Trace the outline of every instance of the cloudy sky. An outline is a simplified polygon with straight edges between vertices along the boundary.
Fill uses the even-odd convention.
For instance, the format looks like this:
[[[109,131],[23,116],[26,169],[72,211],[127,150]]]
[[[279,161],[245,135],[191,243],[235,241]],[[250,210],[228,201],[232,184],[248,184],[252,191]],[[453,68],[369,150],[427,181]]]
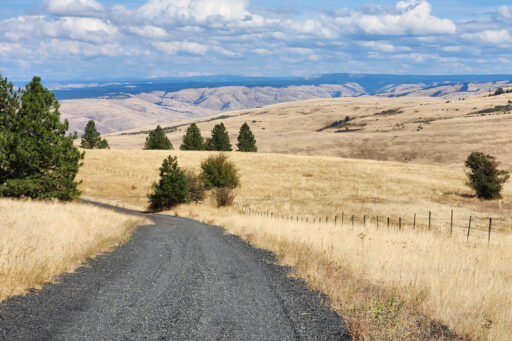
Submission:
[[[512,73],[512,6],[509,1],[482,0],[407,0],[401,1],[381,0],[365,3],[361,1],[333,0],[302,1],[298,0],[20,0],[0,0],[0,72],[12,80],[23,81],[37,74],[48,80],[125,79],[224,74],[263,76],[286,76],[341,72],[420,74],[469,74]]]

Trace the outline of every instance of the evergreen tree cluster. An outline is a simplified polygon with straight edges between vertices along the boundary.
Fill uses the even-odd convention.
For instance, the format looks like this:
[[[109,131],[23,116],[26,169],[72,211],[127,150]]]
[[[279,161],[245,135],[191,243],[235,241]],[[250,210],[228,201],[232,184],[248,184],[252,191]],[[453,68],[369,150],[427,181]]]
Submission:
[[[204,139],[201,134],[200,130],[194,122],[188,128],[185,135],[183,137],[183,141],[179,150],[194,151],[206,150],[213,151],[232,151],[232,146],[225,125],[222,123],[215,125],[211,133],[211,137]],[[241,126],[238,138],[238,151],[245,152],[257,152],[256,140],[248,124],[245,123]],[[160,126],[158,126],[155,131],[151,132],[146,140],[145,149],[172,149],[172,145],[169,140],[170,148],[166,148],[168,139]],[[160,146],[160,148],[155,147]]]
[[[150,132],[146,140],[144,150],[169,150],[174,149],[171,142],[166,135],[163,129],[158,125],[154,131]]]
[[[80,195],[75,179],[84,156],[73,144],[73,135],[66,135],[69,126],[67,120],[61,122],[58,102],[54,94],[47,90],[42,84],[41,78],[36,77],[22,90],[15,90],[12,84],[0,75],[0,197],[5,197],[41,199],[57,199],[67,201],[73,200]]]
[[[107,140],[101,138],[101,134],[97,131],[96,126],[94,120],[89,120],[85,128],[84,133],[82,136],[81,143],[80,147],[86,149],[109,149],[109,146]]]

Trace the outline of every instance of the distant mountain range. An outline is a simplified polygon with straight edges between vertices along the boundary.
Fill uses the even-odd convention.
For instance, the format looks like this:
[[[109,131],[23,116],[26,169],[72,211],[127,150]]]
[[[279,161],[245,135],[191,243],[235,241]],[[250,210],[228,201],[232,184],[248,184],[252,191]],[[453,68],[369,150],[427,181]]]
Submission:
[[[115,98],[143,93],[150,93],[156,91],[175,92],[185,89],[212,88],[234,86],[242,86],[250,88],[261,87],[283,88],[291,86],[302,86],[307,85],[316,86],[328,84],[333,85],[357,84],[362,88],[363,94],[374,95],[386,92],[390,86],[399,86],[405,84],[420,84],[424,86],[461,85],[472,83],[487,83],[512,82],[512,75],[397,75],[375,74],[358,74],[338,73],[334,74],[315,75],[306,77],[278,77],[274,78],[266,77],[224,76],[211,76],[176,78],[126,81],[96,82],[51,82],[47,84],[56,94],[59,99],[108,98]]]
[[[81,133],[88,119],[94,119],[101,132],[108,133],[166,122],[210,116],[223,111],[240,110],[284,102],[321,98],[354,97],[368,95],[387,97],[422,96],[442,97],[448,100],[464,99],[470,96],[486,93],[500,87],[512,86],[512,75],[469,75],[435,76],[351,74],[328,74],[305,77],[271,78],[235,76],[218,76],[114,82],[99,82],[93,83],[81,82],[69,83],[55,82],[46,84],[57,96],[62,105],[61,111],[64,117],[69,119],[71,129]]]

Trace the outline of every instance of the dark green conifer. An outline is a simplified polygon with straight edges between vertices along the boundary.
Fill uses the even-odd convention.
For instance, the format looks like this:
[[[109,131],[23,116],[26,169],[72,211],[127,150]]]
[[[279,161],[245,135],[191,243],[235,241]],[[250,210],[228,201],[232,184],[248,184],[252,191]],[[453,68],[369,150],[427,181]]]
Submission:
[[[169,150],[173,149],[172,143],[170,141],[167,137],[163,129],[158,125],[155,130],[150,132],[146,140],[144,150]]]
[[[82,136],[81,143],[80,147],[86,149],[109,149],[108,143],[106,139],[101,139],[101,135],[96,129],[94,120],[89,120],[85,128],[84,133]]]
[[[183,142],[179,149],[183,150],[205,150],[204,141],[202,137],[199,129],[195,123],[192,123],[188,128],[186,133],[183,137]]]
[[[188,193],[188,182],[186,176],[183,171],[179,168],[176,157],[169,156],[164,160],[161,168],[160,169],[160,178],[159,183],[155,183],[153,186],[153,193],[149,195],[150,205],[150,210],[159,211],[169,209],[176,205],[187,201]]]
[[[13,88],[12,84],[0,76],[0,196],[17,198],[26,197],[36,199],[49,199],[54,198],[67,201],[73,200],[80,195],[75,178],[78,172],[84,154],[74,147],[72,135],[65,135],[68,128],[68,121],[61,122],[58,102],[54,94],[44,88],[39,77],[35,77],[19,95]]]
[[[238,147],[238,151],[245,152],[257,152],[256,140],[248,124],[246,123],[245,123],[241,126],[238,138],[238,142],[237,147]]]
[[[210,140],[207,140],[207,150],[222,151],[232,151],[232,147],[229,138],[229,136],[223,123],[221,123],[214,126],[212,130],[212,135]]]

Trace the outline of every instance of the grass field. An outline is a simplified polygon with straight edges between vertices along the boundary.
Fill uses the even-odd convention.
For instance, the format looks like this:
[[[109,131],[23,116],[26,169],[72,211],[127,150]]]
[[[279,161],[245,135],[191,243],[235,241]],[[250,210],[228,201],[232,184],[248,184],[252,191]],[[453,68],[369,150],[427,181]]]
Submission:
[[[183,205],[169,212],[224,226],[228,232],[234,233],[259,246],[274,251],[284,263],[295,266],[297,275],[306,279],[310,286],[326,293],[333,299],[333,307],[342,313],[349,321],[353,335],[362,338],[401,339],[405,338],[436,339],[439,335],[431,334],[432,326],[421,326],[423,314],[445,323],[458,333],[475,339],[500,340],[511,334],[512,319],[510,283],[512,244],[509,234],[494,234],[489,246],[485,236],[471,235],[470,242],[466,242],[463,228],[469,215],[476,217],[474,228],[485,229],[489,215],[495,219],[495,229],[510,233],[511,185],[506,185],[502,201],[483,202],[473,197],[466,186],[464,170],[438,166],[362,160],[270,154],[231,153],[230,157],[240,169],[242,186],[238,191],[237,203],[261,212],[274,212],[287,216],[310,217],[308,224],[241,214],[233,209],[216,209],[211,203]],[[146,209],[151,183],[156,179],[161,161],[170,153],[177,156],[181,167],[198,168],[200,161],[209,156],[208,152],[87,150],[85,164],[80,173],[84,197],[128,207]],[[367,228],[363,228],[359,220],[354,225],[334,226],[332,218],[342,212],[347,215],[391,217],[395,224],[390,228],[377,229],[369,217]],[[451,208],[455,213],[456,234],[452,239],[447,236]],[[330,224],[312,224],[310,218],[331,217]],[[426,230],[425,221],[429,210],[433,212],[432,231]],[[417,213],[419,229],[412,231],[411,222],[413,213]],[[396,220],[399,216],[404,218],[403,231],[397,231]]]
[[[389,98],[369,97],[326,99],[278,104],[254,109],[221,114],[214,120],[208,119],[198,125],[204,137],[209,136],[213,125],[221,122],[225,124],[234,145],[241,125],[246,122],[250,125],[256,137],[260,152],[308,155],[317,155],[446,165],[459,168],[471,151],[483,151],[497,156],[505,168],[512,172],[512,141],[510,133],[512,126],[512,104],[512,93],[494,97],[477,96],[461,101],[448,101],[439,98],[413,97]],[[142,149],[147,133],[131,135],[112,134],[107,137],[111,146],[117,149]],[[187,126],[181,122],[166,125],[170,127],[176,126],[168,135],[175,147],[179,148]],[[337,121],[342,120],[348,115],[351,119],[347,125],[337,126],[319,131]],[[146,131],[155,127],[145,127]]]
[[[58,274],[72,271],[85,262],[89,258],[111,249],[115,246],[125,242],[129,239],[134,228],[144,220],[85,205],[7,200],[3,198],[0,202],[0,301],[15,295],[23,294],[29,289],[39,289],[44,284],[53,281]]]

